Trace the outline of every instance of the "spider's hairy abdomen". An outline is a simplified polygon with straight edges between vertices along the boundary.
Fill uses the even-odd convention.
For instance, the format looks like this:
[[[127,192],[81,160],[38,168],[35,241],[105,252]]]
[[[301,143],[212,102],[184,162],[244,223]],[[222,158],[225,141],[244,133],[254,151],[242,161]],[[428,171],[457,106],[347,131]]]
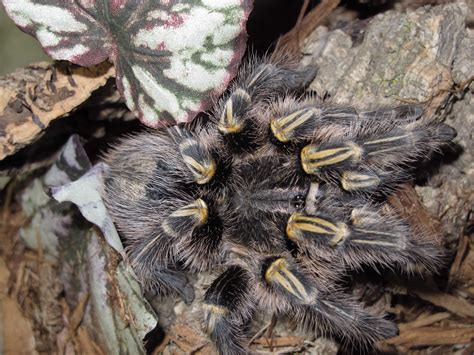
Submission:
[[[123,140],[106,158],[109,167],[105,179],[105,202],[125,242],[130,263],[146,289],[163,294],[176,293],[190,301],[192,294],[185,278],[185,272],[221,271],[202,298],[204,327],[222,354],[245,353],[248,326],[257,311],[273,312],[293,318],[305,331],[333,336],[342,341],[370,348],[377,340],[394,335],[397,329],[394,324],[371,312],[342,290],[339,281],[349,270],[383,266],[407,273],[437,270],[441,250],[420,237],[412,226],[385,203],[386,197],[411,178],[413,168],[452,139],[455,133],[449,126],[428,120],[419,106],[411,105],[365,109],[333,105],[302,94],[315,74],[315,69],[301,68],[294,63],[275,57],[247,64],[224,96],[216,102],[210,118],[156,132],[146,132]]]

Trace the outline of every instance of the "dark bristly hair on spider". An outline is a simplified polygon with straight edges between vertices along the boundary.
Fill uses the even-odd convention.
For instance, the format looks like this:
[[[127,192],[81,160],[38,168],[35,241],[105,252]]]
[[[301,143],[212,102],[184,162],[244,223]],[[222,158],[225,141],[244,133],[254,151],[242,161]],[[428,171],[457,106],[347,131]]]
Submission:
[[[190,300],[193,294],[184,272],[219,271],[202,298],[203,326],[221,354],[247,353],[248,326],[257,312],[269,312],[291,318],[305,331],[332,337],[343,342],[370,350],[378,340],[393,336],[397,331],[394,323],[367,309],[342,289],[339,282],[350,270],[383,266],[405,273],[436,271],[442,251],[418,235],[416,229],[385,204],[386,198],[411,178],[412,168],[451,141],[456,133],[449,126],[423,118],[423,108],[413,105],[370,109],[333,105],[303,93],[316,74],[315,68],[301,68],[279,55],[247,63],[224,96],[215,103],[209,119],[125,138],[105,159],[109,167],[105,179],[105,199],[108,209],[125,241],[129,261],[145,290],[159,295],[174,294]]]

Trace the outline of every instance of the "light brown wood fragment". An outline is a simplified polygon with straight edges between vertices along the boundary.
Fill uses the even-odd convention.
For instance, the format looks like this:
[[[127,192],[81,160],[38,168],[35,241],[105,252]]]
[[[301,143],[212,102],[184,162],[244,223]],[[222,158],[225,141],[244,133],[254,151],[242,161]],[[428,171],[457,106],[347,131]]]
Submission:
[[[171,341],[175,343],[178,347],[186,353],[192,353],[201,348],[209,341],[205,337],[196,330],[190,326],[181,322],[174,325],[169,329],[168,333],[170,336]]]
[[[401,332],[411,329],[428,326],[433,324],[442,320],[448,319],[451,315],[451,314],[446,312],[442,312],[442,313],[431,314],[427,314],[425,313],[421,315],[415,320],[411,322],[406,323],[402,323],[398,325]]]
[[[80,353],[84,354],[99,355],[105,355],[105,353],[100,347],[91,337],[89,333],[85,327],[81,326],[77,329],[77,335],[76,339],[80,348]]]
[[[452,295],[445,293],[433,291],[429,291],[415,290],[414,292],[418,297],[435,305],[443,308],[461,317],[474,317],[474,305],[465,299],[460,297],[456,297]]]
[[[39,65],[34,64],[19,70],[10,75],[0,78],[0,160],[10,155],[39,138],[52,121],[66,115],[88,99],[94,91],[106,84],[107,80],[115,75],[114,67],[109,63],[105,62],[98,65],[86,68],[62,63]],[[46,82],[45,78],[50,78]]]
[[[462,235],[459,240],[458,247],[457,246],[456,256],[451,266],[449,276],[449,286],[451,286],[455,284],[459,276],[459,272],[461,267],[461,264],[466,254],[469,244],[469,237],[466,235]]]
[[[84,316],[85,310],[89,297],[89,293],[86,293],[79,301],[76,307],[73,311],[69,321],[69,326],[71,331],[73,332],[78,328],[81,323]]]
[[[469,343],[474,337],[474,327],[423,327],[415,329],[410,329],[409,331],[403,332],[398,336],[387,340],[386,343],[399,346],[410,348],[418,346],[430,346],[441,345],[462,344]]]
[[[31,319],[25,317],[24,313],[20,306],[15,298],[8,296],[7,291],[10,273],[7,268],[4,259],[0,257],[0,338],[3,340],[0,343],[0,353],[5,354],[36,354],[36,343],[33,331],[33,327]]]

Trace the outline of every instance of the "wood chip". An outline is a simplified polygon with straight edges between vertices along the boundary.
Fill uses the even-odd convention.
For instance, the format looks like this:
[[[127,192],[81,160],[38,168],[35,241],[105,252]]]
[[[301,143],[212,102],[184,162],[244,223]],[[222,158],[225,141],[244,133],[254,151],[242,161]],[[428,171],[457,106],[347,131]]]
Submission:
[[[448,345],[469,343],[474,337],[474,327],[462,328],[464,327],[422,327],[415,329],[410,329],[409,331],[403,332],[398,336],[387,340],[386,343],[393,345],[401,346],[409,348],[420,346]]]
[[[402,323],[398,325],[401,332],[407,331],[408,329],[412,329],[426,326],[431,325],[442,320],[448,319],[451,315],[451,314],[446,312],[442,312],[442,313],[431,314],[427,314],[425,313],[421,315],[415,320],[411,322],[406,323]]]
[[[66,115],[88,99],[95,90],[106,84],[107,80],[115,75],[115,71],[110,63],[105,62],[95,66],[87,68],[61,62],[53,64],[46,63],[34,64],[22,69],[18,70],[11,74],[0,78],[0,103],[1,107],[0,116],[0,160],[10,155],[39,138],[45,129],[52,121]],[[45,77],[50,78],[49,81],[45,81]]]
[[[69,325],[71,332],[73,332],[78,328],[81,323],[85,313],[85,309],[89,298],[89,293],[86,293],[79,301],[70,318]]]
[[[322,0],[316,7],[305,16],[302,16],[304,13],[308,5],[308,1],[305,1],[301,12],[297,22],[293,29],[280,38],[277,44],[277,49],[285,48],[286,51],[290,51],[298,54],[300,51],[302,41],[312,33],[317,26],[321,24],[324,19],[340,4],[340,0]]]
[[[445,293],[433,291],[414,290],[414,292],[418,297],[435,305],[443,308],[461,317],[474,317],[474,305],[464,299],[460,297],[456,297],[452,295]]]
[[[36,354],[36,343],[33,331],[32,321],[25,317],[21,308],[15,298],[7,296],[6,288],[0,291],[0,340],[0,354]],[[1,286],[5,287],[8,280],[9,272],[3,258],[0,258],[0,277]]]
[[[459,239],[455,258],[451,266],[449,274],[448,289],[452,287],[452,286],[458,282],[461,265],[467,253],[469,245],[469,236],[465,233],[464,229]]]
[[[188,325],[180,322],[180,323],[175,324],[169,329],[168,333],[172,341],[182,350],[187,353],[193,353],[197,350],[203,348],[209,341],[204,335]]]
[[[85,327],[81,326],[77,329],[77,336],[76,338],[78,342],[80,347],[80,351],[79,353],[83,354],[100,355],[104,355],[106,354],[100,347],[92,338]]]

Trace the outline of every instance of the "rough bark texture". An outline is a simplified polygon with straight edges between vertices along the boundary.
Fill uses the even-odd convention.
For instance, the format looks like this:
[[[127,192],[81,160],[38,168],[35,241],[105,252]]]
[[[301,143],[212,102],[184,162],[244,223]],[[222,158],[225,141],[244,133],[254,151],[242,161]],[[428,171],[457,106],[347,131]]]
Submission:
[[[107,80],[114,75],[114,70],[110,63],[105,63],[89,68],[80,67],[65,63],[50,64],[46,63],[39,63],[17,71],[0,79],[0,160],[14,153],[37,140],[53,120],[67,115],[90,97],[93,91],[106,84]]]
[[[329,32],[326,27],[320,27],[306,39],[303,63],[307,65],[315,65],[319,68],[318,75],[309,88],[319,93],[327,93],[339,104],[370,107],[392,105],[408,102],[427,104],[430,109],[436,109],[446,100],[454,83],[459,84],[466,79],[470,68],[465,67],[467,63],[461,64],[460,51],[461,43],[466,35],[465,22],[467,7],[455,4],[436,7],[427,7],[405,14],[394,11],[389,11],[376,16],[364,26],[363,23],[355,27],[347,27]],[[456,76],[452,76],[454,58],[461,65],[456,68]]]

